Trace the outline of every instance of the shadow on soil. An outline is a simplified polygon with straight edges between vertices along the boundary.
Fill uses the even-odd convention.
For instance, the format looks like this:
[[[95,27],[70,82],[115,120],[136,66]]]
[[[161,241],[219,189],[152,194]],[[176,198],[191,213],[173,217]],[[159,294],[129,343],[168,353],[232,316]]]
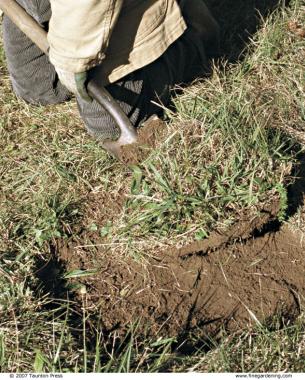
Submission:
[[[38,295],[48,295],[49,302],[44,307],[45,310],[52,311],[52,318],[57,318],[62,321],[66,320],[69,330],[74,337],[78,342],[83,332],[83,319],[82,306],[76,296],[74,291],[64,277],[67,272],[67,269],[65,263],[58,259],[56,249],[53,245],[49,245],[50,257],[47,262],[39,258],[36,260],[36,270],[35,272],[38,280],[38,284],[35,290]],[[94,317],[86,320],[87,345],[88,349],[94,349],[96,342],[96,332],[98,327],[95,325],[96,321]]]
[[[265,17],[276,8],[279,2],[276,0],[244,0],[240,1],[232,0],[207,0],[207,2],[213,12],[221,27],[222,38],[221,49],[221,56],[232,62],[241,58],[247,42],[259,27],[262,21],[262,17]],[[54,301],[54,305],[50,304],[50,308],[58,306],[58,300],[64,300],[69,299],[69,302],[74,301],[77,305],[77,298],[68,286],[67,282],[63,279],[63,275],[67,270],[64,263],[59,261],[55,247],[50,247],[51,258],[49,262],[37,261],[37,276],[40,282],[39,292],[46,294],[47,292]],[[295,175],[297,179],[294,184],[289,187],[288,194],[288,205],[287,216],[292,216],[304,202],[305,182],[305,157],[302,157],[296,169]],[[180,347],[181,354],[189,354],[200,348],[206,350],[211,349],[211,344],[207,343],[206,337],[197,337],[197,344],[190,343],[189,337],[192,335],[192,328],[186,324],[183,332],[177,338],[177,347]],[[71,309],[69,325],[74,329],[77,337],[82,322],[81,313],[81,305]],[[266,225],[260,231],[254,231],[252,238],[258,238],[280,230],[281,224],[278,220]],[[88,323],[88,335],[90,342],[94,348],[95,332],[97,328]],[[208,325],[211,321],[206,320],[201,322],[199,329],[204,325]],[[224,321],[222,318],[218,332],[224,328]],[[192,319],[192,310],[190,310],[189,321]],[[123,349],[124,345],[119,347]]]
[[[288,203],[287,216],[289,217],[294,215],[297,211],[300,206],[304,206],[305,190],[305,155],[299,158],[299,162],[295,165],[294,174],[295,182],[288,189]]]

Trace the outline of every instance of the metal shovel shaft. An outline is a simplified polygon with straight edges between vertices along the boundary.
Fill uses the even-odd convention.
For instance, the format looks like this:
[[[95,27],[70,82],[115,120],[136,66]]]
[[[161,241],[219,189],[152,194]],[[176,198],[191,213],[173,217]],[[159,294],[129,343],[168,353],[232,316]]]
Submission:
[[[115,141],[108,141],[112,148],[110,149],[116,156],[119,151],[120,146],[130,144],[137,141],[137,135],[135,127],[133,126],[128,118],[119,105],[105,88],[95,83],[94,78],[88,83],[87,87],[89,95],[94,99],[111,115],[120,131],[120,137]],[[47,38],[47,32],[14,0],[0,0],[0,8],[26,36],[30,38],[47,56],[49,52],[49,46]]]

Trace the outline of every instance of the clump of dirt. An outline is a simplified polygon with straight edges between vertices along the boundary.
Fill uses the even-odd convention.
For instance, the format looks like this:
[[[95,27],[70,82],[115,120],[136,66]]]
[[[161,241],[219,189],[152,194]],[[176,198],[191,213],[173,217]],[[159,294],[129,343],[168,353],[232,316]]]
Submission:
[[[68,270],[79,269],[85,270],[99,268],[96,275],[83,278],[82,282],[86,287],[86,304],[100,316],[105,333],[114,331],[118,334],[125,334],[131,323],[140,319],[139,330],[157,336],[178,336],[188,331],[199,328],[202,334],[216,334],[223,326],[230,332],[254,323],[262,323],[277,315],[292,319],[299,313],[299,296],[305,292],[305,280],[304,273],[305,261],[304,250],[301,239],[285,226],[276,233],[271,232],[261,236],[249,238],[249,229],[245,228],[246,221],[241,221],[241,236],[246,240],[236,241],[238,228],[234,226],[230,240],[228,233],[212,237],[204,252],[193,249],[194,254],[171,250],[156,253],[145,261],[137,261],[129,256],[110,256],[106,247],[96,243],[93,251],[87,247],[72,243],[68,246],[58,246],[58,257],[64,262]],[[247,226],[255,227],[261,224],[252,220]],[[272,209],[265,210],[268,219],[272,213]]]
[[[138,131],[138,141],[133,144],[122,146],[120,150],[120,159],[124,164],[129,165],[135,165],[145,160],[149,155],[156,147],[158,142],[162,141],[166,135],[166,123],[160,119],[154,114],[152,117],[148,119]]]

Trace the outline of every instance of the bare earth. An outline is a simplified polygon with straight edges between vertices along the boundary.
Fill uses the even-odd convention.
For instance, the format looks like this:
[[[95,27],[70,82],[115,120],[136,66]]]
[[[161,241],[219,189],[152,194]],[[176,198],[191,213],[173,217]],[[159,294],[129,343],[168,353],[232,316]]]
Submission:
[[[57,254],[67,270],[81,269],[85,270],[92,269],[92,263],[99,268],[98,273],[82,280],[86,287],[87,305],[100,316],[105,333],[115,331],[120,335],[125,333],[131,323],[140,319],[139,329],[149,331],[149,335],[178,336],[188,331],[199,328],[202,334],[216,334],[222,327],[231,332],[254,323],[269,323],[275,315],[280,316],[287,320],[293,320],[299,313],[299,297],[305,293],[305,278],[304,274],[305,260],[303,243],[300,235],[296,232],[292,232],[287,225],[283,225],[278,232],[268,232],[236,241],[236,226],[231,230],[232,234],[214,235],[203,241],[205,250],[194,253],[189,250],[174,250],[158,253],[147,262],[138,262],[129,257],[119,260],[110,256],[104,247],[97,248],[94,253],[72,241],[66,245],[58,244]],[[246,238],[250,230],[245,229],[245,222],[241,221],[241,232]],[[252,220],[248,227],[256,227]],[[271,217],[272,212],[265,214]],[[80,300],[81,296],[75,296]]]

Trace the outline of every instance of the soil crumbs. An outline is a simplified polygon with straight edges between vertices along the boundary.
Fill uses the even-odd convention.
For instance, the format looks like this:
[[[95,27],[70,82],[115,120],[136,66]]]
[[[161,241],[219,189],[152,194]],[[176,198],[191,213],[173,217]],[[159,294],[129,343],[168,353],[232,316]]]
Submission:
[[[95,252],[74,244],[59,247],[59,256],[68,270],[91,270],[93,265],[98,265],[98,273],[82,279],[82,284],[86,286],[86,301],[89,307],[99,315],[105,333],[115,332],[119,335],[124,335],[132,323],[139,321],[139,329],[149,335],[177,337],[195,329],[204,335],[214,335],[224,328],[231,333],[254,323],[258,324],[271,322],[275,315],[290,321],[300,313],[300,299],[305,293],[305,279],[304,275],[305,261],[303,242],[300,236],[285,224],[278,232],[270,232],[263,235],[224,245],[216,245],[214,249],[210,247],[208,251],[184,256],[180,256],[171,251],[158,254],[144,262],[139,262],[130,257],[119,258],[110,256],[102,246],[96,246]]]

